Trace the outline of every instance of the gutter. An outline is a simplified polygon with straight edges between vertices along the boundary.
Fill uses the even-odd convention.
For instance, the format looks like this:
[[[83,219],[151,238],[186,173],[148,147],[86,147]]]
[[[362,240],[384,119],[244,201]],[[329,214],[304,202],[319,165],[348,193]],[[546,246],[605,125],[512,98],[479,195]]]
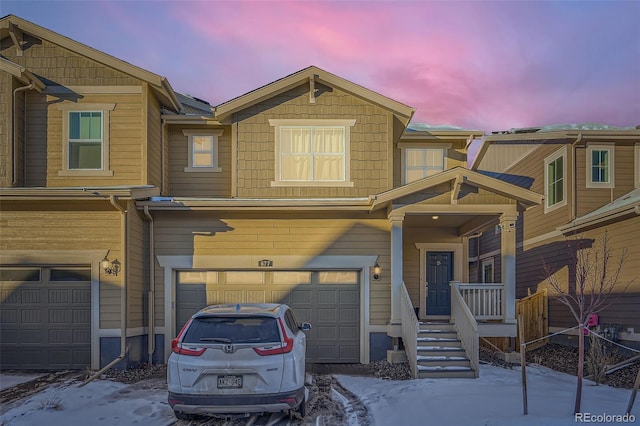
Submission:
[[[127,322],[128,318],[127,305],[127,281],[128,269],[126,264],[128,255],[127,232],[126,226],[127,224],[127,210],[118,204],[118,197],[113,195],[108,198],[112,206],[121,213],[121,233],[122,255],[124,266],[122,269],[123,273],[121,295],[121,344],[120,355],[110,362],[104,367],[82,382],[78,387],[82,387],[99,377],[105,371],[109,369],[125,358],[128,352],[127,343]]]
[[[149,280],[148,303],[148,309],[149,313],[148,322],[148,350],[149,364],[153,365],[153,355],[155,351],[155,309],[154,311],[155,303],[155,271],[154,248],[154,220],[149,211],[149,207],[144,205],[144,213],[149,222]]]
[[[17,108],[16,101],[17,93],[23,91],[35,89],[35,85],[32,81],[28,86],[24,86],[17,88],[13,90],[13,102],[12,125],[12,156],[11,160],[12,168],[12,180],[11,185],[15,186],[17,181],[16,170],[16,144],[16,124],[17,120],[16,116]],[[24,130],[23,143],[26,143],[26,95],[24,101],[25,107],[24,122]]]

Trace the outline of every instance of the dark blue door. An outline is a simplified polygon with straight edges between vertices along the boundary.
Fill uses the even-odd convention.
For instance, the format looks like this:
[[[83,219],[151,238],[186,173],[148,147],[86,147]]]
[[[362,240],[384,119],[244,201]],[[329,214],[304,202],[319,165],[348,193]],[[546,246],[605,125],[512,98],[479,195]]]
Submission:
[[[427,295],[427,315],[450,315],[450,288],[449,283],[452,279],[453,275],[453,252],[427,252],[426,257]]]

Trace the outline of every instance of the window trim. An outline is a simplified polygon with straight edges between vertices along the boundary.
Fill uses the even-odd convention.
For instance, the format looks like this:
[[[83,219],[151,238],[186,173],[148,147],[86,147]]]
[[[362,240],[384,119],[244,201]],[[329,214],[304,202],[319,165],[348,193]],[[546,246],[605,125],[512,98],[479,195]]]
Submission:
[[[564,147],[544,159],[544,197],[545,195],[544,212],[547,213],[567,205],[567,154],[567,148]],[[549,195],[548,190],[549,186],[548,165],[562,157],[563,159],[563,177],[562,181],[563,189],[563,200],[549,206]]]
[[[493,257],[489,257],[481,260],[481,275],[482,283],[488,284],[495,283],[495,266],[494,259]],[[488,266],[492,267],[491,268],[491,280],[492,281],[488,282],[485,280],[485,267],[487,267]]]
[[[449,169],[448,158],[448,152],[451,148],[453,144],[444,144],[440,143],[436,144],[424,143],[401,143],[403,142],[397,144],[401,151],[401,184],[404,185],[411,182],[407,181],[407,162],[406,151],[408,149],[425,149],[442,150],[443,158],[443,171]]]
[[[82,176],[109,177],[115,174],[110,168],[110,112],[114,110],[116,105],[115,103],[104,104],[90,103],[85,104],[64,104],[57,107],[62,113],[62,167],[58,172],[58,176]],[[102,130],[102,169],[69,169],[69,128],[70,114],[77,112],[101,112],[103,125]]]
[[[350,167],[350,153],[351,129],[356,123],[356,119],[269,119],[270,126],[274,127],[275,142],[274,147],[274,179],[271,183],[271,187],[353,187],[354,183],[351,180]],[[280,130],[287,127],[343,127],[345,136],[344,145],[344,180],[340,181],[286,181],[280,180]]]
[[[221,129],[183,129],[182,134],[188,137],[188,156],[187,160],[188,164],[187,167],[184,167],[184,172],[189,173],[218,173],[223,171],[219,164],[219,143],[218,138],[225,132]],[[194,138],[199,136],[212,136],[212,144],[213,166],[207,167],[194,166]]]
[[[591,144],[587,145],[586,154],[586,188],[613,188],[615,184],[615,144],[606,144],[600,143],[598,144]],[[593,182],[593,172],[592,153],[595,151],[605,151],[609,152],[608,166],[609,170],[609,182]]]

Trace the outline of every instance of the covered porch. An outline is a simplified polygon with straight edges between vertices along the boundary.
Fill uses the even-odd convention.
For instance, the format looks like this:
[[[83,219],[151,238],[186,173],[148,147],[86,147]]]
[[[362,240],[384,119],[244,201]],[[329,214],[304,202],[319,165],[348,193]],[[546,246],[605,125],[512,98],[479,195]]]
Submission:
[[[373,206],[385,206],[391,226],[390,245],[391,313],[386,333],[395,339],[401,338],[415,377],[421,377],[420,366],[425,363],[436,371],[435,356],[420,355],[421,348],[425,353],[439,345],[451,346],[459,342],[469,363],[469,368],[476,375],[479,338],[484,336],[499,337],[516,337],[515,296],[516,280],[516,220],[522,211],[543,201],[541,196],[529,190],[462,168],[455,168],[378,195]],[[495,232],[501,281],[480,283],[469,277],[469,241],[479,236],[481,232]],[[445,367],[440,368],[445,372],[462,371],[463,367]],[[451,324],[451,330],[440,327],[440,323]],[[459,355],[454,357],[457,365],[462,362]],[[439,359],[451,358],[447,355],[438,356]],[[450,377],[445,374],[433,377]]]

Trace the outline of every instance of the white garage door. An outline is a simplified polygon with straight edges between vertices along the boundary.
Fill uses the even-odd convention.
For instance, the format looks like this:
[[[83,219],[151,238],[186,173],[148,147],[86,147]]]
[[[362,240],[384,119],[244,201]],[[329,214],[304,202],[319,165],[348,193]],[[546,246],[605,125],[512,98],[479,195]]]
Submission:
[[[198,310],[209,305],[224,303],[284,303],[292,307],[299,322],[311,322],[312,330],[307,333],[307,361],[319,363],[356,363],[360,361],[360,298],[359,271],[352,270],[328,271],[195,271],[178,271],[177,277],[176,306],[176,321],[177,331]]]
[[[3,369],[35,369],[39,370],[84,369],[90,365],[91,357],[91,271],[89,267],[18,267],[0,269],[0,364]]]

